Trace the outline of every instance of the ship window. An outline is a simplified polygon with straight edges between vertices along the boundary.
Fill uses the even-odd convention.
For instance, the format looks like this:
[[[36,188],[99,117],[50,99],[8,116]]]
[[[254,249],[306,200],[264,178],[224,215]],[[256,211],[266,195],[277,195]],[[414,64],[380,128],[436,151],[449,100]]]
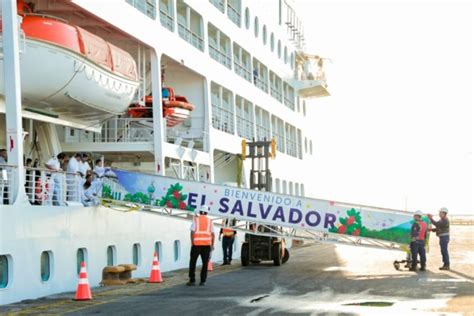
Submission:
[[[107,249],[107,266],[114,266],[116,263],[116,247],[114,246],[108,246]]]
[[[284,180],[282,182],[282,192],[283,194],[287,194],[287,182],[288,181]]]
[[[278,40],[277,50],[278,58],[281,58],[281,40]]]
[[[310,154],[312,155],[313,153],[313,147],[312,140],[310,140],[309,145]]]
[[[286,46],[285,45],[284,52],[284,62],[285,64],[288,63],[288,50]]]
[[[274,50],[274,43],[275,45],[274,40],[274,33],[271,33],[270,40],[270,46],[272,53]]]
[[[300,190],[300,185],[297,183],[295,183],[295,195],[298,196],[300,195],[299,190],[300,192],[299,188]]]
[[[306,116],[306,103],[307,102],[303,101],[303,115]]]
[[[302,196],[304,197],[305,196],[304,189],[304,184],[301,184],[301,191],[300,189],[301,193],[300,191],[301,195]]]
[[[308,144],[306,136],[305,138],[305,153],[309,152],[308,151]]]
[[[0,258],[0,288],[5,288],[8,286],[9,282],[9,262],[10,264],[9,256],[5,255],[1,255]]]
[[[163,256],[162,243],[161,241],[156,241],[155,244],[155,251],[157,254],[158,255],[158,259],[161,261],[163,260]]]
[[[141,263],[141,247],[139,243],[135,243],[134,245],[133,243],[133,264],[137,265],[138,267]]]
[[[49,251],[45,251],[43,252],[42,252],[40,261],[41,267],[40,272],[42,281],[45,282],[49,280],[50,279],[51,271],[51,265],[52,253]]]
[[[177,261],[179,260],[181,255],[180,242],[179,240],[175,240],[174,243],[174,260]]]
[[[128,3],[140,11],[144,14],[145,14],[152,19],[156,19],[156,0],[126,0],[127,4]]]
[[[290,181],[289,184],[289,195],[293,195],[293,182]]]
[[[80,272],[81,266],[82,261],[83,263],[84,261],[87,266],[87,249],[85,248],[79,248],[77,251],[76,257],[77,261],[77,274],[81,273]]]
[[[281,192],[280,183],[280,179],[277,178],[275,181],[275,185],[276,193],[280,193]]]
[[[265,24],[263,27],[262,36],[263,40],[263,44],[266,45],[267,41],[267,29]]]
[[[254,31],[255,37],[258,37],[259,33],[259,22],[258,17],[255,17],[254,24]]]
[[[250,25],[250,15],[249,8],[246,8],[245,11],[245,23],[246,29],[249,29]]]

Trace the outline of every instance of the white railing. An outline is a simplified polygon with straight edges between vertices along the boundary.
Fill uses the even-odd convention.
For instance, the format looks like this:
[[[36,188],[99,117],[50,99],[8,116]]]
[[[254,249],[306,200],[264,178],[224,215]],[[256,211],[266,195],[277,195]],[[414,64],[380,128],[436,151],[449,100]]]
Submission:
[[[126,0],[126,2],[130,4],[141,12],[145,14],[149,17],[153,19],[157,18],[156,17],[156,3],[155,1],[151,2],[146,0]]]
[[[295,105],[294,100],[292,97],[291,99],[287,97],[285,97],[284,100],[284,104],[288,107],[293,110],[295,109]]]
[[[39,168],[25,168],[24,181],[25,191],[29,201],[33,205],[65,206],[69,202],[74,202],[78,203],[83,201],[84,194],[82,186],[85,181],[80,175],[76,174],[67,173],[63,171],[57,171]],[[0,165],[1,178],[0,187],[1,200],[0,204],[13,204],[14,178],[15,180],[16,167],[12,166]]]
[[[284,136],[282,134],[274,132],[273,135],[274,139],[275,138],[277,145],[277,150],[281,152],[285,153],[285,145]]]
[[[270,91],[271,96],[278,100],[278,101],[282,102],[282,95],[281,90],[277,87],[271,86]]]
[[[287,154],[291,156],[297,157],[297,143],[291,139],[289,138],[286,139],[286,144]]]
[[[262,79],[257,76],[254,76],[254,84],[259,88],[265,92],[269,91],[268,90],[268,86],[266,82]]]
[[[256,126],[257,140],[259,141],[263,141],[264,139],[269,140],[270,140],[270,134],[271,136],[270,130],[269,128],[264,126],[260,125],[257,124]]]
[[[92,133],[84,131],[76,131],[79,133],[77,138],[72,140],[65,140],[70,143],[76,142],[83,143],[113,143],[136,142],[153,142],[153,119],[147,118],[118,118],[116,117],[105,122],[103,125],[100,133]]]
[[[238,26],[240,27],[241,23],[241,15],[229,2],[227,5],[227,13],[230,20]]]
[[[254,131],[253,129],[254,125],[253,121],[242,116],[238,114],[237,115],[237,132],[239,137],[243,137],[251,141],[254,137]]]
[[[178,23],[178,30],[179,36],[191,44],[195,47],[202,51],[204,50],[203,41],[202,37],[193,32],[181,23]]]
[[[225,66],[230,69],[231,69],[231,57],[222,52],[211,44],[208,45],[209,49],[209,53],[211,57],[212,58]]]
[[[223,0],[210,0],[210,4],[211,3],[223,13],[224,13],[225,9],[225,5]]]
[[[234,67],[235,73],[242,77],[248,81],[251,82],[252,80],[252,74],[250,69],[246,68],[238,63],[236,62],[234,62]]]
[[[167,12],[163,10],[160,10],[160,22],[162,26],[173,32],[174,30],[174,18]]]
[[[215,104],[212,104],[212,126],[216,129],[230,134],[234,134],[234,113],[231,111],[225,108]]]

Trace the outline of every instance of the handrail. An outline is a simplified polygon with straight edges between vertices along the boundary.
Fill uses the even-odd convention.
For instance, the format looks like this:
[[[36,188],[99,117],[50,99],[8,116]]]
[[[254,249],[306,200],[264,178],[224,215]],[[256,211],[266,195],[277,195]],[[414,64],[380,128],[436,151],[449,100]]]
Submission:
[[[203,49],[204,51],[203,42],[203,38],[189,29],[189,28],[182,24],[182,23],[178,22],[178,32],[181,38],[182,38],[194,46],[202,51]]]
[[[230,69],[231,67],[231,57],[226,54],[215,47],[210,43],[208,44],[209,48],[209,53],[211,57],[212,58],[224,65]]]

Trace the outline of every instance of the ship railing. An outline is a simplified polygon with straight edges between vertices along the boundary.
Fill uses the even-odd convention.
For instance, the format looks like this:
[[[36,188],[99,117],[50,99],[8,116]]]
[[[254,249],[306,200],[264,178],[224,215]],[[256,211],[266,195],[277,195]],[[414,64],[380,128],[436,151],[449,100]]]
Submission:
[[[242,116],[238,114],[237,115],[237,132],[239,137],[243,137],[251,141],[254,137],[254,131],[253,129],[254,125],[253,121]]]
[[[126,2],[130,4],[138,10],[145,14],[149,17],[153,19],[157,18],[156,17],[156,6],[154,2],[143,0],[126,0]]]
[[[224,13],[225,9],[224,1],[222,0],[210,0],[210,4],[211,3],[223,13]]]
[[[153,142],[153,119],[149,118],[120,118],[116,117],[106,121],[103,125],[100,133],[91,133],[87,131],[80,131],[78,137],[67,142],[92,143],[113,143],[136,142]]]
[[[202,51],[204,50],[203,42],[203,38],[201,37],[197,34],[193,32],[188,28],[184,25],[180,23],[178,23],[178,30],[179,36],[197,48]]]
[[[282,102],[282,93],[281,93],[279,88],[272,86],[271,85],[270,92],[271,96],[278,100],[278,101]]]
[[[286,97],[284,99],[284,103],[285,105],[293,110],[295,109],[295,103],[293,99],[294,98],[290,98]]]
[[[217,48],[213,46],[213,45],[209,43],[209,53],[211,57],[212,58],[225,66],[230,69],[231,69],[231,60],[230,56],[229,56],[223,52],[222,52]]]
[[[265,140],[270,140],[270,134],[271,136],[270,129],[271,128],[261,125],[257,124],[256,126],[257,140],[262,140],[267,139]]]
[[[261,78],[257,77],[259,76],[254,76],[254,84],[259,88],[265,92],[269,91],[268,90],[268,86],[266,82]]]
[[[80,203],[82,196],[82,187],[84,180],[79,174],[68,173],[63,171],[57,171],[40,168],[32,168],[26,167],[24,175],[24,188],[29,201],[33,205],[64,206],[71,202]],[[0,183],[0,205],[13,204],[13,191],[16,187],[14,182],[16,178],[14,174],[16,171],[16,166],[0,165],[1,180]]]
[[[237,62],[234,62],[234,69],[237,74],[247,80],[247,81],[251,82],[252,78],[252,75],[251,70],[245,67]]]
[[[240,27],[241,23],[241,16],[240,12],[229,3],[227,3],[227,13],[230,20]]]
[[[234,112],[214,103],[212,105],[212,126],[216,129],[230,134],[234,134]]]
[[[160,22],[162,26],[173,32],[174,30],[174,18],[167,12],[161,9],[160,10]]]
[[[296,141],[292,140],[291,138],[287,138],[286,140],[286,144],[287,154],[291,156],[297,157],[297,145]]]
[[[277,145],[277,150],[284,153],[285,151],[285,139],[282,133],[274,132],[273,135],[274,139],[275,138]]]

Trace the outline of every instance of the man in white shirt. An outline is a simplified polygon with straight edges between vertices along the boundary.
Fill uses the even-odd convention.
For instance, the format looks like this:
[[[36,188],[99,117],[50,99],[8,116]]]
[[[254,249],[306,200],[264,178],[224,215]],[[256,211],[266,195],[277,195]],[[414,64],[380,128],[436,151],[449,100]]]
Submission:
[[[67,182],[67,201],[79,201],[79,195],[78,195],[80,183],[79,178],[80,180],[79,171],[79,163],[82,158],[82,154],[76,153],[69,161],[67,167],[66,184]]]
[[[52,197],[52,201],[53,205],[63,205],[63,195],[62,197],[63,188],[62,186],[63,174],[59,172],[63,170],[60,167],[65,157],[65,156],[62,152],[55,157],[54,156],[47,161],[45,165],[46,168],[54,172],[49,173],[50,179],[50,183],[49,188],[53,187],[53,195],[49,194],[49,197]],[[52,181],[53,185],[50,185]]]
[[[82,160],[81,158],[80,168],[79,170],[83,177],[86,177],[88,171],[92,169],[91,168],[87,160],[88,157],[87,154],[82,154]]]

